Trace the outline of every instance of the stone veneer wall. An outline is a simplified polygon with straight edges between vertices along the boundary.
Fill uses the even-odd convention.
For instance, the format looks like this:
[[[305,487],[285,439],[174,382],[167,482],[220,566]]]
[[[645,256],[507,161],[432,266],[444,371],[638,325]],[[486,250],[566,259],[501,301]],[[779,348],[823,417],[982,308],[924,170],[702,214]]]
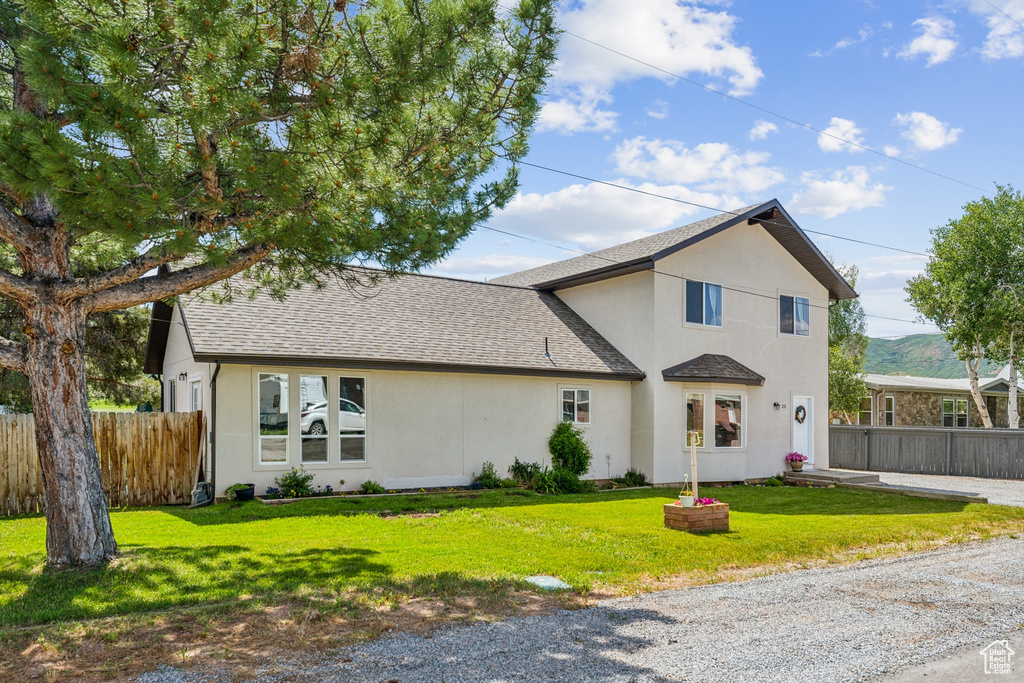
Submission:
[[[979,411],[971,394],[961,394],[915,391],[899,391],[883,392],[874,392],[875,399],[876,425],[884,425],[884,396],[890,395],[895,397],[895,426],[918,427],[942,427],[942,398],[964,398],[968,400],[968,416],[969,426],[973,428],[983,427]],[[1007,408],[1008,396],[995,396],[995,411],[991,415],[994,428],[1006,428],[1008,424]],[[1019,406],[1018,410],[1024,427],[1024,396],[1020,396],[1018,400]]]

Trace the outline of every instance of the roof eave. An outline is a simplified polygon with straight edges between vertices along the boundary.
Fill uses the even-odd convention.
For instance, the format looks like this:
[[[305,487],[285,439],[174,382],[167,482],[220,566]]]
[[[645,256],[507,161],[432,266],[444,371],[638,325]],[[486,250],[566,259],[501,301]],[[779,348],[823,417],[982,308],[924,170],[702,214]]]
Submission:
[[[194,354],[196,362],[216,362],[227,364],[279,366],[297,366],[375,370],[386,370],[528,376],[621,381],[643,381],[647,375],[638,369],[634,372],[614,371],[587,371],[558,368],[530,368],[510,366],[490,366],[382,359],[336,358],[291,356],[270,356],[206,352]]]
[[[751,386],[763,386],[765,381],[764,377],[759,380],[751,378],[721,377],[683,377],[667,375],[663,373],[663,381],[697,384],[729,384]]]
[[[642,258],[620,263],[615,263],[603,268],[596,269],[577,275],[569,276],[543,282],[533,285],[535,289],[546,291],[554,291],[587,284],[628,274],[654,269],[654,261],[649,257]]]

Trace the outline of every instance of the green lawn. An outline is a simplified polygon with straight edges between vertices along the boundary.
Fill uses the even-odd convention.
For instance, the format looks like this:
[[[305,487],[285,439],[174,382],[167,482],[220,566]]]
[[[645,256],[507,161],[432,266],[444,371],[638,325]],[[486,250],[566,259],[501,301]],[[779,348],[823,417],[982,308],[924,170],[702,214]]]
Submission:
[[[255,598],[264,603],[311,598],[346,609],[354,599],[388,602],[423,595],[446,597],[471,592],[498,593],[521,587],[523,577],[540,573],[560,576],[578,589],[640,590],[661,578],[682,575],[701,581],[727,577],[728,570],[841,560],[993,534],[1024,531],[1024,509],[929,500],[847,489],[734,487],[707,491],[731,505],[731,532],[696,536],[663,528],[661,507],[675,492],[661,489],[568,496],[540,496],[517,490],[455,495],[450,494],[354,499],[315,499],[290,505],[226,504],[190,511],[179,508],[152,508],[113,512],[113,523],[124,557],[105,570],[53,572],[43,570],[45,522],[40,516],[0,519],[0,626],[26,625]],[[442,511],[436,516],[370,514],[379,512]]]

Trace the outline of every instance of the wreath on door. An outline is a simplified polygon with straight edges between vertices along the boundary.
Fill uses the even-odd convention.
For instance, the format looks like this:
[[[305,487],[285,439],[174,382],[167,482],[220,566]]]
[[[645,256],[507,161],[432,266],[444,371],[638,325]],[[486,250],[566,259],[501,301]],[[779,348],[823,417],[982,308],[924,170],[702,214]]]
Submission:
[[[797,423],[802,424],[805,422],[806,416],[806,408],[802,405],[798,405],[795,410],[795,419]]]

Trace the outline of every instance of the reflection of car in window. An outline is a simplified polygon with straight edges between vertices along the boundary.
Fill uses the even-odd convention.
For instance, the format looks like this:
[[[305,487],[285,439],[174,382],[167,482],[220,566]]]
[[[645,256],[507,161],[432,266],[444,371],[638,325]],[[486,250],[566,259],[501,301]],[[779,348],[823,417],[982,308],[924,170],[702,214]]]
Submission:
[[[327,401],[323,401],[306,406],[300,413],[300,429],[302,434],[317,435],[323,435],[327,433]],[[339,425],[342,433],[353,433],[360,434],[365,432],[366,424],[365,410],[352,401],[341,398],[339,409]]]

